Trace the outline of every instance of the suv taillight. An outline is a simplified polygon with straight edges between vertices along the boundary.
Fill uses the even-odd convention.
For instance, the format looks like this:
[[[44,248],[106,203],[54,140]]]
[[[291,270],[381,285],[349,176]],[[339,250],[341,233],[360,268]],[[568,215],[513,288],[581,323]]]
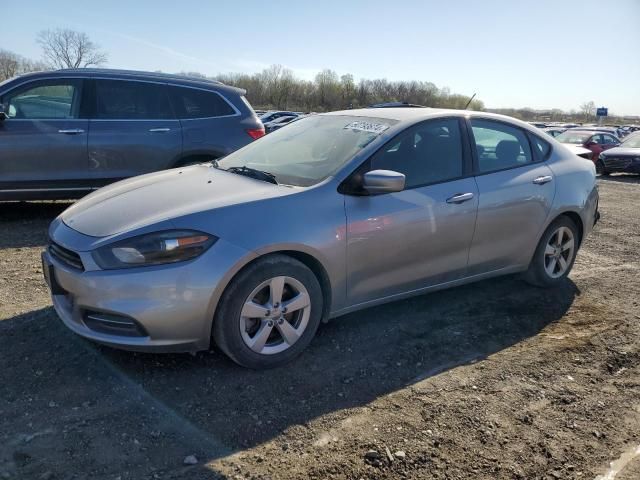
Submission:
[[[251,129],[247,129],[246,132],[255,140],[265,135],[265,131],[264,127],[259,127],[261,128]]]

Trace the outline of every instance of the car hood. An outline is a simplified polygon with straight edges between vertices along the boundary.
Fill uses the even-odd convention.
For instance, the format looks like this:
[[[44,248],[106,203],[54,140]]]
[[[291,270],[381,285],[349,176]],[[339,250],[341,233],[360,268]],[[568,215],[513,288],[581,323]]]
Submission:
[[[95,237],[105,237],[132,230],[193,213],[295,193],[296,188],[281,186],[216,169],[208,164],[202,164],[189,167],[164,171],[145,175],[121,181],[100,189],[77,202],[61,214],[60,218],[66,225],[83,234]]]
[[[620,157],[640,157],[640,148],[626,148],[622,146],[620,147],[615,147],[607,150],[604,154],[607,157],[619,156]]]

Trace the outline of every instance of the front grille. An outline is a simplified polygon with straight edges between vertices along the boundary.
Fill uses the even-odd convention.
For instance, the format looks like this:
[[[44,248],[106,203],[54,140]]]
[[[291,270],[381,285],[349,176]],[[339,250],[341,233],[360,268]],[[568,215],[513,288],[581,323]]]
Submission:
[[[84,266],[80,257],[77,253],[63,247],[52,241],[51,241],[49,245],[49,251],[51,255],[61,262],[75,269],[79,270],[84,271]]]
[[[631,158],[607,158],[603,159],[606,168],[622,169],[627,167],[631,164],[632,160]]]
[[[85,311],[83,317],[84,324],[90,329],[97,332],[112,335],[132,337],[144,337],[148,335],[143,327],[134,320],[128,317],[118,315],[92,311]]]

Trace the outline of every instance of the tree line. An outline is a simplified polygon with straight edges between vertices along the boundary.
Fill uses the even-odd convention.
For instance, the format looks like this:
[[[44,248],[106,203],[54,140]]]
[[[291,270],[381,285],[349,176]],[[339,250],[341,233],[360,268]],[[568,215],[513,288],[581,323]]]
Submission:
[[[339,75],[331,69],[325,69],[318,73],[313,80],[305,80],[296,77],[291,70],[280,65],[273,65],[259,73],[251,74],[230,73],[218,75],[213,78],[227,84],[236,86],[247,90],[247,97],[255,108],[292,110],[309,112],[314,111],[318,112],[363,107],[373,104],[387,102],[404,102],[431,107],[462,109],[469,103],[470,96],[452,93],[446,88],[438,88],[435,84],[425,81],[390,81],[386,79],[361,79],[356,82],[352,74]],[[482,101],[474,99],[468,108],[481,111],[485,107]]]

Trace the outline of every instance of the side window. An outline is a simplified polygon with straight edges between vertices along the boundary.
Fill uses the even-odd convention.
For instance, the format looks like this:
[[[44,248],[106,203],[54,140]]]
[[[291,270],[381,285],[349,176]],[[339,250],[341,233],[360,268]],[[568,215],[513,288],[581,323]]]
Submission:
[[[95,81],[96,97],[96,119],[117,119],[121,120],[132,119],[147,119],[151,120],[158,119],[172,119],[173,115],[166,91],[166,86],[162,84],[121,80],[99,80]]]
[[[172,102],[175,110],[179,118],[184,119],[190,119],[226,116],[235,114],[235,110],[216,92],[192,88],[171,86],[169,88]]]
[[[397,171],[406,175],[406,188],[412,188],[458,178],[463,175],[463,156],[461,136],[458,119],[451,118],[428,121],[412,127],[399,135],[374,155],[371,160],[371,170],[381,169]]]
[[[609,135],[603,135],[605,144],[616,144],[618,143],[615,138]]]
[[[489,120],[477,119],[472,119],[471,123],[477,151],[479,172],[482,173],[500,170],[525,165],[532,162],[532,154],[527,137],[521,129],[502,123]]]
[[[39,83],[34,86],[22,88],[15,92],[10,93],[2,100],[9,118],[22,119],[64,119],[77,118],[80,99],[80,89],[81,81],[67,80],[48,83]]]
[[[532,134],[528,132],[529,139],[535,155],[536,159],[541,161],[547,158],[551,150],[551,145],[547,142],[541,138],[536,135]]]
[[[603,140],[601,135],[599,134],[595,134],[597,135],[593,135],[589,140],[589,143],[602,144],[603,144]]]

